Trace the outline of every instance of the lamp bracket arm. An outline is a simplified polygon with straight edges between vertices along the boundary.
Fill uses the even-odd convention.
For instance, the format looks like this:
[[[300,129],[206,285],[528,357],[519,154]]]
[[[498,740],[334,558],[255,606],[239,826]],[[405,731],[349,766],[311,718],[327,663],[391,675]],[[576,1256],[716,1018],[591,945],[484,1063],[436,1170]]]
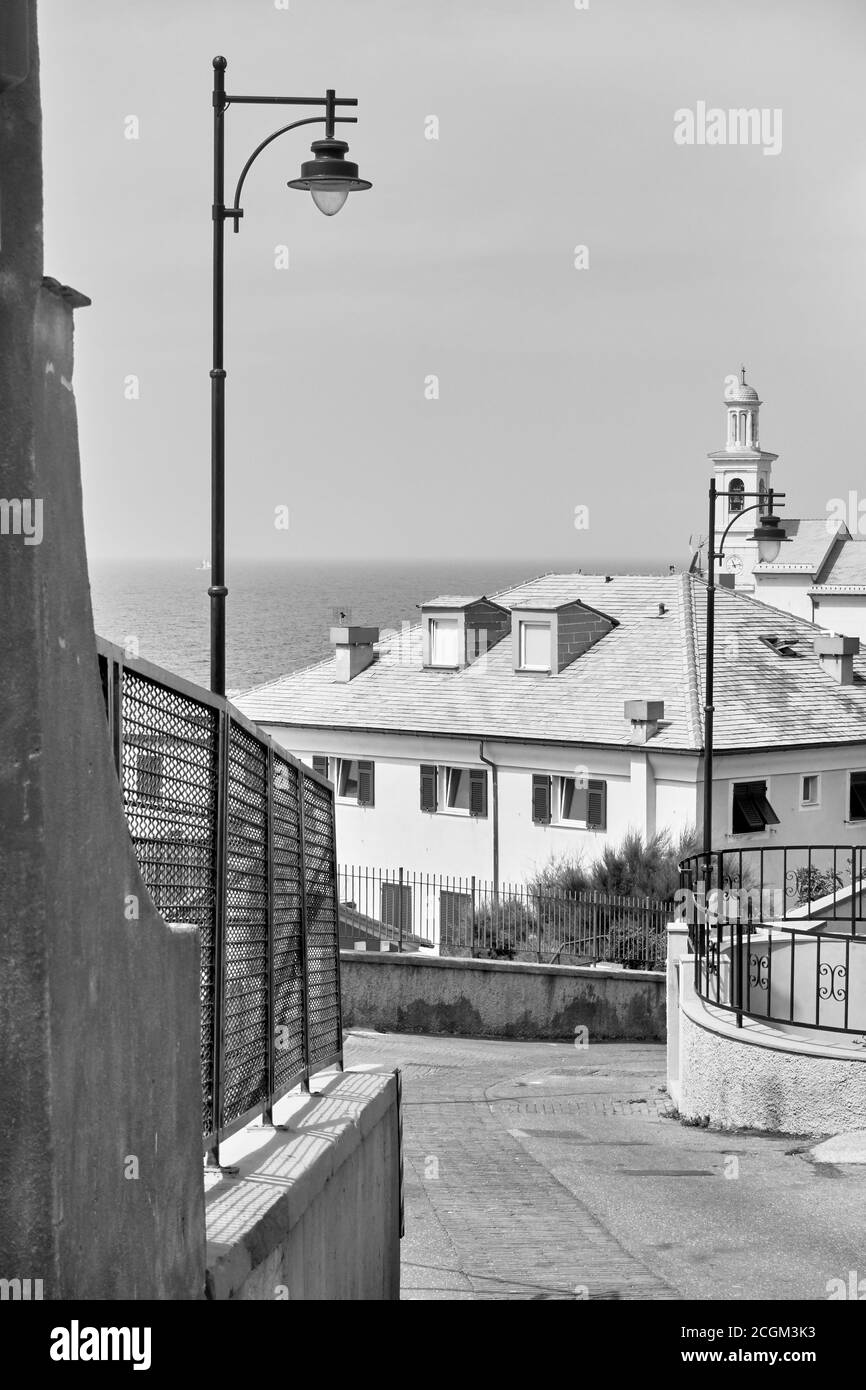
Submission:
[[[265,148],[280,136],[300,126],[326,121],[328,116],[321,114],[300,119],[278,129],[271,134],[257,146],[244,165],[237,183],[232,206],[224,210],[224,216],[234,218],[234,232],[239,231],[239,220],[243,215],[240,200],[244,184],[249,171],[255,161]],[[357,123],[357,117],[332,117],[335,121],[345,123]]]
[[[750,512],[759,510],[763,503],[759,502],[746,507],[736,513],[725,528],[720,538],[715,558],[721,560],[724,554],[724,542],[729,532],[742,516]]]

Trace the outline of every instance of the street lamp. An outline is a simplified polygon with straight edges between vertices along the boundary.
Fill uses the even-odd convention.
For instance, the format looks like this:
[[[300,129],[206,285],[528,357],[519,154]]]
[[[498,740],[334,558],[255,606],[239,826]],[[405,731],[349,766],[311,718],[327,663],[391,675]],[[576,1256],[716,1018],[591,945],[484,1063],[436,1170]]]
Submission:
[[[777,516],[773,513],[774,501],[784,499],[785,494],[769,489],[766,493],[718,492],[713,478],[709,490],[709,511],[707,589],[705,697],[704,710],[704,787],[703,850],[705,858],[705,872],[709,877],[712,842],[714,643],[715,609],[715,562],[724,559],[724,542],[733,525],[749,512],[760,511],[760,521],[750,537],[757,543],[759,558],[763,563],[772,563],[778,557],[782,544],[788,540]],[[758,500],[734,513],[720,538],[717,551],[715,543],[716,517],[716,501],[719,496],[740,499],[754,498]]]
[[[211,376],[211,548],[212,582],[208,590],[210,598],[210,681],[213,692],[225,695],[225,601],[228,592],[225,583],[225,444],[224,281],[225,221],[232,219],[236,233],[243,214],[241,195],[249,169],[264,149],[280,136],[300,126],[325,121],[325,138],[314,141],[310,150],[314,157],[302,164],[300,178],[288,181],[288,187],[310,191],[314,203],[327,216],[333,216],[344,205],[349,192],[370,189],[371,183],[358,177],[358,166],[345,158],[349,145],[335,137],[335,123],[356,123],[357,117],[337,116],[336,107],[357,107],[357,98],[337,98],[332,88],[319,98],[234,95],[225,92],[226,57],[213,58],[214,82],[212,98],[213,108],[214,192],[212,212],[213,222],[213,355]],[[225,114],[230,106],[245,104],[322,107],[323,113],[302,118],[276,130],[256,147],[241,171],[231,207],[225,204]]]

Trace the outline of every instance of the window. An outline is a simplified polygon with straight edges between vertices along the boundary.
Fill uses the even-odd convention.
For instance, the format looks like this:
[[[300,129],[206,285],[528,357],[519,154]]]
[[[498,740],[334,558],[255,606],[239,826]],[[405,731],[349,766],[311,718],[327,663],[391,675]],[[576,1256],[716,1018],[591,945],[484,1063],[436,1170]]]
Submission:
[[[519,650],[520,668],[524,670],[549,672],[551,668],[551,625],[543,622],[521,621],[519,627]]]
[[[760,833],[770,825],[779,823],[779,818],[768,801],[766,781],[733,784],[732,834]]]
[[[803,776],[801,780],[801,795],[800,802],[802,807],[818,806],[820,802],[820,776],[816,774]]]
[[[420,807],[423,812],[432,813],[442,811],[482,818],[487,817],[487,774],[485,770],[422,765],[420,769]]]
[[[459,627],[457,618],[430,619],[430,660],[432,666],[447,667],[456,667],[459,663],[458,643],[459,635]]]
[[[380,920],[385,924],[409,933],[412,927],[412,887],[393,882],[382,882],[380,889]]]
[[[465,945],[464,935],[471,929],[473,917],[473,901],[471,893],[454,890],[442,890],[440,894],[440,936],[443,941],[455,941]]]
[[[337,796],[343,800],[366,806],[374,806],[374,762],[365,760],[336,759],[336,784]]]
[[[326,778],[329,778],[329,758],[324,755],[313,755],[312,760],[312,769]]]
[[[742,479],[738,478],[733,478],[729,485],[729,510],[730,514],[742,512],[744,508],[744,484]]]
[[[590,779],[583,783],[578,779],[563,777],[557,779],[559,794],[559,823],[581,826],[594,829],[606,829],[606,783],[600,780]]]
[[[152,751],[138,751],[136,762],[137,773],[136,788],[138,797],[150,800],[159,798],[162,789],[163,759],[161,753]]]
[[[862,771],[851,772],[849,791],[849,814],[851,820],[859,820],[866,819],[866,772]]]

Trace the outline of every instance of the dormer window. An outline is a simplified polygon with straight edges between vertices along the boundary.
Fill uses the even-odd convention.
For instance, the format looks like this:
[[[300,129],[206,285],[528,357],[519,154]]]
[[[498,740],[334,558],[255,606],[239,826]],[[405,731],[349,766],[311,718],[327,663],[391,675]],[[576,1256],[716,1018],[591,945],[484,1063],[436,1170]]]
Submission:
[[[431,666],[456,668],[459,663],[459,629],[458,618],[430,618],[429,623]]]
[[[519,626],[519,641],[520,669],[527,671],[551,672],[551,627],[549,623],[526,620],[521,620]]]
[[[511,621],[509,611],[485,597],[441,596],[422,605],[423,667],[434,670],[459,672],[485,654],[508,634]]]

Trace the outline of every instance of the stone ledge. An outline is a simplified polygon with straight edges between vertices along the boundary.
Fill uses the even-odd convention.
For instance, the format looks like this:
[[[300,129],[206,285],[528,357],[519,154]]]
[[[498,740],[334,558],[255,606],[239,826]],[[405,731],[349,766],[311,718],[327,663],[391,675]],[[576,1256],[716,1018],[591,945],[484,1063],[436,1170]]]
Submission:
[[[591,979],[615,979],[665,981],[665,971],[634,970],[622,968],[554,965],[541,963],[477,958],[422,955],[418,952],[375,952],[340,950],[341,960],[380,966],[416,967],[465,971],[475,970],[498,973],[527,974],[538,974]]]
[[[221,1144],[221,1159],[241,1170],[233,1177],[206,1170],[207,1298],[224,1301],[236,1297],[247,1278],[275,1251],[284,1247],[292,1231],[338,1171],[396,1103],[396,1081],[392,1070],[381,1069],[314,1077],[313,1084],[325,1082],[320,1092],[309,1096],[303,1093],[284,1098],[275,1108],[275,1123],[291,1126],[290,1132],[251,1127]]]

